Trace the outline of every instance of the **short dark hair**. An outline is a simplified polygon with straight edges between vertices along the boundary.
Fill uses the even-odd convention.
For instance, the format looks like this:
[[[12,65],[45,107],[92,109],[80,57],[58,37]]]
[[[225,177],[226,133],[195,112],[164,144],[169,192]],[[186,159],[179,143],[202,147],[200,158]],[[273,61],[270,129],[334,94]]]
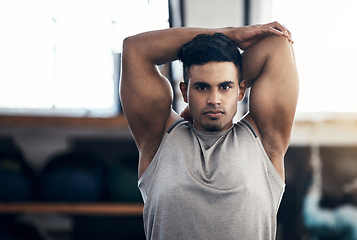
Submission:
[[[222,33],[216,33],[212,35],[206,34],[199,34],[193,39],[189,42],[183,45],[180,49],[178,53],[178,58],[183,64],[183,68],[184,82],[188,84],[188,74],[189,68],[193,65],[203,65],[209,62],[233,62],[238,70],[238,77],[240,83],[242,76],[242,64],[241,55],[237,46],[232,40]]]

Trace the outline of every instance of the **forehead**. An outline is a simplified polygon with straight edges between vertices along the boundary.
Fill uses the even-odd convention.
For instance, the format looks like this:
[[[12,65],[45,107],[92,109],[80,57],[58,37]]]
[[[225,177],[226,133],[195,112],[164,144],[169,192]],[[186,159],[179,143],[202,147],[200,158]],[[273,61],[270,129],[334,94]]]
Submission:
[[[192,65],[188,71],[189,75],[190,84],[194,84],[196,82],[205,82],[211,84],[227,81],[236,82],[238,82],[238,70],[234,63],[230,62],[210,62],[203,65]]]

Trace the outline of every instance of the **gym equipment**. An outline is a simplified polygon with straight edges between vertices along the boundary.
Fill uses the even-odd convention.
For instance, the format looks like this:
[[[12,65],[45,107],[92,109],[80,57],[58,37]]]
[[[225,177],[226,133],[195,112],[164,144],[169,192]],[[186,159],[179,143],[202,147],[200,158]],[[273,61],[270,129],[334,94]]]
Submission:
[[[124,165],[123,163],[118,162],[111,167],[108,174],[108,190],[111,200],[125,202],[142,202],[142,198],[139,190],[137,185],[138,181],[137,176],[137,172]]]
[[[40,178],[40,188],[41,194],[44,200],[51,201],[87,202],[97,201],[101,199],[103,196],[105,180],[105,169],[103,164],[96,158],[82,153],[70,152],[68,153],[59,154],[50,159],[49,162],[45,165]]]
[[[4,149],[0,151],[0,201],[12,201],[10,202],[29,201],[34,199],[35,193],[36,175],[34,171],[25,161],[20,151],[15,149],[4,150]]]

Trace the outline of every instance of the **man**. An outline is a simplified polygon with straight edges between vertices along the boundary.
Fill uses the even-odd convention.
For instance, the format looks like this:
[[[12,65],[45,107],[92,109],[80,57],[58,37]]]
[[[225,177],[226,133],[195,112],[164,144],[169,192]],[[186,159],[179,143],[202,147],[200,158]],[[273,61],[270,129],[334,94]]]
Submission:
[[[283,158],[288,146],[298,97],[298,79],[291,42],[290,32],[280,24],[275,22],[270,24],[233,28],[212,29],[190,28],[174,28],[144,33],[125,39],[123,46],[121,89],[120,93],[125,114],[140,154],[138,170],[139,176],[139,185],[144,201],[144,225],[147,239],[276,239],[276,215],[284,189],[284,167]],[[188,106],[182,114],[186,122],[172,109],[172,92],[170,84],[159,72],[156,66],[178,59],[179,55],[184,64],[185,80],[179,87]],[[236,113],[238,101],[242,100],[247,87],[251,87],[249,106],[249,113],[236,124],[231,121]],[[245,51],[241,59],[237,47]]]

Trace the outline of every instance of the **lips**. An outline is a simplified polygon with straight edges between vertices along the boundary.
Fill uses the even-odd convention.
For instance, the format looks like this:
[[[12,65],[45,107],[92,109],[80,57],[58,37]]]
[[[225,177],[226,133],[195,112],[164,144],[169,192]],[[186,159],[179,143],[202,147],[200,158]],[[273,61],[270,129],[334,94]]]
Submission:
[[[204,113],[207,117],[215,119],[221,117],[224,113],[224,111],[220,110],[208,110],[204,112]]]

